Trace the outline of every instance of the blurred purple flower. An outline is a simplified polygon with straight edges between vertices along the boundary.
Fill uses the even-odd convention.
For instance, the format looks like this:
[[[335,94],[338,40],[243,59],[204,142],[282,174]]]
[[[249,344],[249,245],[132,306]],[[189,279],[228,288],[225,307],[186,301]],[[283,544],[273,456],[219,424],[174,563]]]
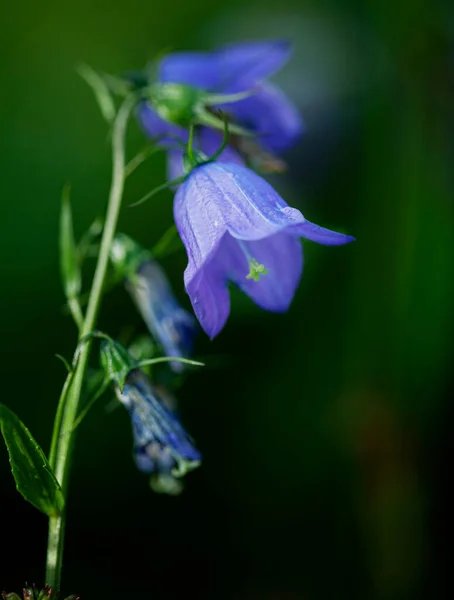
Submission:
[[[127,235],[118,233],[113,241],[110,253],[110,258],[118,276],[125,280],[126,287],[134,301],[153,338],[159,343],[167,356],[185,358],[191,355],[198,330],[196,322],[192,315],[181,307],[171,288],[170,283],[163,269],[147,250],[143,248]],[[171,362],[170,366],[175,372],[180,373],[184,371],[186,364],[178,362]]]
[[[201,456],[190,437],[183,428],[174,412],[168,409],[149,379],[139,369],[128,374],[122,393],[116,385],[116,396],[128,410],[131,418],[134,442],[134,457],[138,469],[146,473],[157,473],[177,476],[181,476],[200,464]]]
[[[325,229],[307,221],[298,210],[290,207],[268,183],[248,168],[237,164],[211,162],[195,168],[177,191],[174,204],[174,214],[176,225],[188,254],[188,264],[184,275],[185,287],[196,315],[205,332],[212,338],[218,334],[226,323],[230,310],[228,282],[233,282],[259,306],[271,312],[285,312],[289,307],[302,275],[303,259],[300,237],[326,245],[340,245],[353,241],[353,237]]]
[[[166,276],[156,261],[150,259],[140,265],[135,275],[126,281],[126,286],[131,295],[149,330],[153,336],[162,346],[166,355],[176,357],[187,357],[191,355],[197,330],[197,324],[192,315],[181,307],[174,295]],[[175,372],[180,373],[184,371],[186,367],[185,363],[171,362],[170,366]]]
[[[192,86],[217,94],[232,94],[249,90],[255,92],[250,97],[231,103],[215,107],[224,111],[235,123],[255,133],[257,142],[264,150],[277,154],[284,152],[292,145],[303,131],[303,123],[296,108],[280,89],[266,81],[286,63],[291,53],[291,46],[283,40],[232,44],[211,53],[187,52],[169,54],[160,61],[158,69],[158,81],[162,83],[177,83]],[[188,134],[185,129],[161,119],[149,104],[142,103],[138,111],[138,118],[147,135],[169,141],[176,137],[186,143]],[[198,148],[208,156],[212,147],[219,148],[221,135],[212,131],[205,132],[202,127],[202,132],[198,141]],[[181,175],[182,153],[179,149],[169,153],[169,172],[173,177]],[[219,157],[218,161],[242,163],[241,157],[234,149],[227,147],[223,154]]]

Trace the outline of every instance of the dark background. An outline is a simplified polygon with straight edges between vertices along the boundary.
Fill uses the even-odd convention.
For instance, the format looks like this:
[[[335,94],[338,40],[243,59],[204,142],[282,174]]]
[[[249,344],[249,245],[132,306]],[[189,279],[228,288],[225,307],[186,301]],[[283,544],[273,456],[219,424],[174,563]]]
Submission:
[[[84,598],[193,598],[338,600],[449,598],[446,526],[453,497],[449,495],[452,406],[453,234],[453,127],[454,11],[448,2],[368,0],[186,2],[57,1],[9,3],[0,20],[1,105],[0,124],[2,401],[16,411],[46,450],[65,369],[53,354],[71,355],[77,338],[71,320],[63,314],[57,247],[60,190],[70,180],[78,236],[104,208],[109,185],[110,159],[107,130],[89,89],[74,71],[79,60],[114,74],[141,67],[163,48],[208,50],[228,41],[287,36],[295,45],[294,59],[276,79],[299,105],[307,123],[307,133],[289,157],[289,175],[273,181],[288,201],[317,223],[356,235],[357,243],[338,249],[305,244],[306,273],[290,312],[284,316],[266,314],[237,292],[227,327],[213,343],[200,336],[198,354],[219,356],[224,367],[192,375],[178,393],[184,421],[204,455],[203,467],[188,477],[185,493],[175,499],[151,493],[147,480],[132,464],[129,419],[123,409],[108,415],[101,400],[80,428],[70,493],[63,589]],[[5,449],[0,449],[0,588],[18,591],[25,580],[43,582],[47,521],[15,492]],[[122,211],[120,228],[150,247],[171,223],[171,194],[167,191],[140,208]],[[105,298],[100,326],[114,336],[132,325],[138,333],[145,328],[121,288]],[[145,165],[127,184],[125,202],[130,203],[164,180],[164,157],[159,156]],[[188,305],[182,283],[185,256],[182,251],[162,261],[180,298]],[[130,152],[143,144],[136,124],[131,127]]]

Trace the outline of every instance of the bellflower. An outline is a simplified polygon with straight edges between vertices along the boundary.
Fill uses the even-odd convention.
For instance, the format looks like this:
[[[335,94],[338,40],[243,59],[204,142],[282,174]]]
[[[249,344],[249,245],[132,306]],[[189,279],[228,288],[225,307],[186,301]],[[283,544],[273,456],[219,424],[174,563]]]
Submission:
[[[352,237],[320,227],[306,220],[299,210],[290,207],[266,181],[249,169],[241,165],[221,162],[211,162],[195,168],[177,190],[174,203],[175,222],[188,256],[188,264],[184,274],[185,287],[199,322],[207,334],[213,339],[225,325],[230,311],[228,283],[233,282],[261,308],[274,312],[283,312],[288,309],[301,278],[304,263],[300,237],[325,245],[340,245],[353,241]]]
[[[163,271],[156,261],[149,260],[141,264],[134,278],[127,280],[126,286],[153,337],[160,342],[166,355],[185,358],[189,357],[192,351],[194,339],[197,330],[195,321],[191,315],[181,307],[173,294],[168,281]],[[177,372],[182,372],[185,367],[184,363],[170,362],[172,369]]]
[[[127,377],[122,391],[115,385],[117,397],[127,409],[130,415],[132,427],[134,444],[134,458],[138,469],[145,473],[158,474],[170,477],[179,477],[200,464],[201,456],[190,438],[181,425],[174,412],[167,408],[147,376],[139,370],[133,370]]]
[[[150,332],[153,337],[162,347],[167,356],[187,358],[191,354],[197,330],[196,323],[192,315],[181,307],[172,290],[169,282],[163,270],[157,262],[152,258],[151,254],[126,235],[118,234],[113,242],[110,257],[117,272],[125,278],[126,286]],[[175,372],[182,372],[185,367],[184,363],[173,362],[169,364]]]
[[[213,93],[227,95],[251,91],[251,96],[226,104],[219,104],[216,108],[222,109],[234,123],[246,128],[254,134],[254,138],[262,148],[277,155],[285,151],[296,141],[303,129],[302,121],[295,106],[290,102],[281,90],[266,80],[274,74],[287,62],[291,53],[291,46],[283,41],[265,41],[231,44],[211,53],[189,52],[167,54],[158,64],[158,82],[184,84]],[[184,128],[164,120],[155,112],[150,104],[142,103],[138,112],[139,120],[147,135],[169,141],[178,137],[182,142],[187,142],[187,132]],[[209,144],[219,146],[219,134],[212,131],[202,134],[198,142],[198,149],[210,156]],[[169,154],[169,170],[172,176],[181,174],[181,151],[176,150]],[[227,148],[218,160],[228,162],[242,162],[239,154],[232,148]],[[238,147],[241,151],[241,137]]]

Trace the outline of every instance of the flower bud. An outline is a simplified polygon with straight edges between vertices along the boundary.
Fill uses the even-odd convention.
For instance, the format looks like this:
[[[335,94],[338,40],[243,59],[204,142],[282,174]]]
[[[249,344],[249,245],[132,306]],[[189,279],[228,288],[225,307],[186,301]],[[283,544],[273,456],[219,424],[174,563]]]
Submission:
[[[24,600],[34,600],[37,596],[37,591],[35,587],[29,587],[26,583],[26,585],[23,589],[23,596]]]
[[[117,386],[116,391],[118,399],[127,409],[130,415],[132,425],[134,444],[134,457],[137,468],[143,472],[155,475],[151,482],[152,488],[165,493],[177,493],[175,489],[181,490],[180,486],[172,485],[171,479],[181,477],[200,464],[201,456],[190,437],[183,428],[174,411],[167,408],[157,390],[152,384],[149,378],[141,371],[136,369],[128,375],[122,393]]]
[[[195,120],[200,109],[203,104],[203,99],[206,93],[201,90],[190,86],[174,83],[164,83],[155,85],[150,88],[150,97],[152,105],[158,115],[164,120],[177,125],[185,127],[189,127]]]
[[[33,586],[28,586],[26,582],[24,589],[23,590],[23,600],[51,600],[58,598],[58,593],[54,594],[52,586],[46,585],[40,590],[37,589],[33,583]],[[22,600],[20,596],[15,593],[10,593],[2,592],[1,595],[2,600]],[[64,600],[80,600],[79,596],[73,594],[65,598]]]

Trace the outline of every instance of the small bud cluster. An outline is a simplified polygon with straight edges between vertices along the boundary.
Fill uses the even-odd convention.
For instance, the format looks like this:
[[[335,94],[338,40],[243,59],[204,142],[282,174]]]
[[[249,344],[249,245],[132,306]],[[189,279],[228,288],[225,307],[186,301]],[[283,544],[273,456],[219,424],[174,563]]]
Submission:
[[[13,592],[8,593],[4,591],[0,594],[3,600],[58,600],[59,596],[59,592],[54,592],[51,586],[45,585],[42,589],[38,589],[34,583],[31,587],[26,583],[22,593],[22,597]],[[73,594],[63,599],[64,600],[81,600],[78,595]]]

